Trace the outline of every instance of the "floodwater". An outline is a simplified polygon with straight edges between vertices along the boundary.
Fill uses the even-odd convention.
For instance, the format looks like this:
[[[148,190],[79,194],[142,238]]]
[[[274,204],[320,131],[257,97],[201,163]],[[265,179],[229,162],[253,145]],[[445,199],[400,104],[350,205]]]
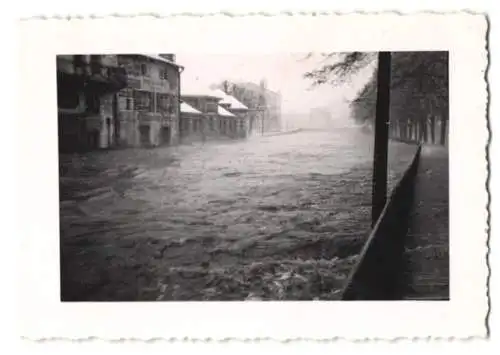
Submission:
[[[373,154],[372,137],[352,128],[332,131],[306,131],[274,136],[254,137],[244,141],[218,142],[152,149],[133,149],[60,156],[61,274],[63,300],[129,300],[336,300],[370,230],[371,173]],[[394,185],[411,161],[415,147],[399,143],[390,143],[390,186]]]

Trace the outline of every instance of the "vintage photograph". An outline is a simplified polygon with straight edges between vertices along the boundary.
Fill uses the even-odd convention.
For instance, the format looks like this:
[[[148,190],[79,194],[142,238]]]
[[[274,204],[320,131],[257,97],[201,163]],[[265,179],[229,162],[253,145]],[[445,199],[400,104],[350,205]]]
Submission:
[[[261,54],[250,53],[218,54],[57,54],[57,106],[59,162],[60,301],[220,301],[449,300],[449,170],[448,153],[449,111],[449,53],[445,51],[401,51],[397,52],[305,52]]]

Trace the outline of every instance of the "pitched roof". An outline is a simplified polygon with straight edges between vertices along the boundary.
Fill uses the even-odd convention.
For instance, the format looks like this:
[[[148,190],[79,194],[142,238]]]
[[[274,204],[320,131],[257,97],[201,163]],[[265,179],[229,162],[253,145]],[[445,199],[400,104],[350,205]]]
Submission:
[[[234,117],[236,116],[222,107],[223,106],[218,105],[218,114],[221,116],[230,117]]]
[[[246,106],[235,98],[234,96],[226,94],[225,92],[219,89],[215,89],[214,92],[218,97],[222,99],[221,103],[230,105],[231,110],[232,109],[243,110],[248,110],[248,107]]]
[[[219,89],[216,89],[212,90],[215,95],[216,95],[223,100],[224,100],[225,97],[228,96],[223,90]]]
[[[181,106],[180,107],[181,113],[201,114],[202,114],[200,111],[194,108],[188,104],[184,102],[181,102]]]

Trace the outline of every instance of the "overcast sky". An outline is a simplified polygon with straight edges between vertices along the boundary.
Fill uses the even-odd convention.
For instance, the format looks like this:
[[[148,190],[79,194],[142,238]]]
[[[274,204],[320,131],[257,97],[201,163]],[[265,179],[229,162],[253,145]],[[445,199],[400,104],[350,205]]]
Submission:
[[[341,86],[322,86],[311,89],[311,82],[303,77],[304,73],[318,66],[322,59],[319,55],[315,55],[305,61],[306,54],[273,54],[211,55],[177,54],[177,62],[185,67],[181,80],[182,88],[196,90],[224,80],[247,81],[259,83],[261,79],[266,79],[268,87],[272,90],[282,92],[282,112],[287,113],[308,113],[311,107],[329,107],[332,113],[343,116],[348,113],[348,100],[352,99],[356,92],[360,90],[369,77],[373,69],[369,67],[354,76],[348,84]]]

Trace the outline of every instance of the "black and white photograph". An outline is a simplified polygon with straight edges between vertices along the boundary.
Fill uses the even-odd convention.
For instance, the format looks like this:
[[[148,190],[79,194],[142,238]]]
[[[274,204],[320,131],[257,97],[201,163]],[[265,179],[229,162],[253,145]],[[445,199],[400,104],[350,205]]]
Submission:
[[[449,186],[448,133],[453,121],[449,114],[449,52],[443,51],[254,53],[250,54],[61,54],[57,55],[57,101],[60,225],[60,301],[228,301],[449,300]]]
[[[25,21],[20,28],[20,79],[21,91],[18,185],[22,219],[17,232],[20,236],[19,296],[22,306],[19,318],[23,335],[29,339],[178,340],[248,341],[341,340],[456,339],[487,335],[489,258],[488,125],[488,57],[486,17],[473,14],[352,14],[281,15],[139,16]]]

